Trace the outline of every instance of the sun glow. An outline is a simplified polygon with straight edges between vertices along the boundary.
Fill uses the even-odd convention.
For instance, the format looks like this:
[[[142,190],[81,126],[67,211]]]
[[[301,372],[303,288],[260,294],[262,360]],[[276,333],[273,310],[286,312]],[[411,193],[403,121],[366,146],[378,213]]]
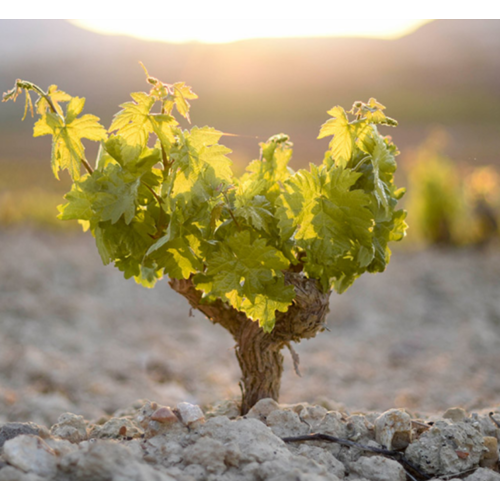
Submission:
[[[198,20],[194,19],[186,20],[179,19],[167,20],[140,20],[87,19],[83,20],[70,20],[73,24],[86,29],[103,34],[114,35],[124,35],[146,40],[176,43],[194,42],[211,43],[228,43],[246,39],[267,38],[326,37],[354,37],[392,39],[398,38],[412,32],[431,20],[363,19],[311,20],[299,20],[273,19],[265,21],[261,20]]]

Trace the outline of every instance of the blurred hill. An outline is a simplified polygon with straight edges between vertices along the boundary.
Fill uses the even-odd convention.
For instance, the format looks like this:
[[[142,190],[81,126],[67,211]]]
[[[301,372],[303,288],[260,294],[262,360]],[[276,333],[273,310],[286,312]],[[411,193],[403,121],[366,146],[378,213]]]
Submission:
[[[457,161],[481,164],[498,162],[498,133],[500,122],[500,20],[437,20],[398,40],[343,38],[249,40],[229,44],[211,45],[197,43],[181,44],[142,41],[130,37],[101,35],[87,31],[62,20],[0,20],[0,91],[10,90],[17,78],[31,80],[45,88],[54,82],[69,94],[87,97],[86,111],[101,116],[104,125],[108,125],[119,104],[128,100],[130,92],[147,89],[143,72],[137,61],[142,60],[151,74],[167,82],[186,81],[201,98],[192,104],[192,124],[213,126],[223,131],[246,136],[235,138],[225,137],[223,143],[235,151],[232,160],[243,165],[258,154],[258,143],[279,132],[289,133],[296,147],[292,167],[304,167],[310,162],[320,162],[328,140],[316,141],[320,125],[329,117],[325,112],[337,103],[349,109],[354,100],[366,100],[373,95],[386,106],[388,115],[397,119],[401,125],[396,129],[387,129],[403,152],[421,142],[432,125],[438,124],[446,127],[454,140],[450,155]],[[49,163],[50,139],[31,139],[32,119],[21,122],[23,103],[0,105],[0,170],[7,165]]]

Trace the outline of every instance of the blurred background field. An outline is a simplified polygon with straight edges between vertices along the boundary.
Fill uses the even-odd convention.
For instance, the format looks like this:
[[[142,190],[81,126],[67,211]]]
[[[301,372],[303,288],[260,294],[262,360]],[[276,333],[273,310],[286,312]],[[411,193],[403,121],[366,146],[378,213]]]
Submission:
[[[53,83],[70,94],[87,98],[85,111],[99,116],[106,127],[131,92],[148,89],[139,61],[144,63],[152,75],[166,82],[186,81],[199,96],[190,109],[192,125],[209,125],[230,134],[221,141],[231,149],[235,170],[241,170],[260,153],[258,143],[277,133],[287,133],[295,145],[292,168],[307,168],[309,162],[320,164],[328,141],[315,139],[334,104],[349,109],[353,102],[373,97],[386,106],[387,115],[399,120],[399,127],[385,129],[400,149],[398,185],[408,187],[402,205],[408,209],[408,240],[394,245],[394,262],[383,276],[364,277],[343,297],[332,297],[331,332],[299,348],[306,366],[300,383],[288,365],[283,391],[286,402],[323,396],[354,406],[380,410],[395,405],[429,411],[452,405],[479,407],[500,402],[500,386],[497,362],[500,346],[498,226],[500,219],[500,20],[433,20],[396,39],[334,37],[243,40],[226,44],[170,43],[94,33],[65,20],[0,20],[0,90],[8,91],[19,77],[46,88]],[[68,408],[97,416],[102,411],[112,411],[136,397],[187,399],[204,403],[237,394],[238,373],[229,336],[205,333],[211,326],[189,318],[164,282],[151,292],[125,281],[118,271],[102,267],[90,235],[79,235],[79,225],[57,220],[57,207],[71,183],[65,174],[58,183],[50,171],[50,138],[32,138],[33,121],[29,115],[22,122],[23,102],[0,104],[0,339],[0,418],[32,419],[44,396],[51,413]],[[197,356],[206,355],[197,372],[188,366],[195,345]],[[88,144],[88,159],[93,160],[95,147]],[[133,370],[140,374],[135,382],[129,379]],[[41,421],[50,421],[52,414],[39,416]],[[28,399],[18,396],[26,388]]]
[[[328,117],[325,111],[338,104],[348,109],[355,100],[368,100],[372,95],[387,107],[387,114],[399,120],[400,127],[386,129],[401,150],[399,184],[410,188],[404,204],[411,204],[413,183],[423,183],[423,175],[410,175],[410,170],[426,160],[419,160],[439,128],[442,138],[432,161],[420,169],[437,172],[445,162],[456,182],[476,169],[488,166],[490,174],[481,176],[488,202],[497,195],[498,143],[500,124],[500,20],[435,20],[425,23],[413,32],[395,39],[333,37],[242,40],[227,44],[169,43],[95,33],[64,20],[0,20],[0,90],[11,89],[17,77],[32,81],[45,88],[54,83],[71,94],[86,97],[86,111],[98,115],[106,127],[121,104],[129,99],[129,92],[147,89],[139,60],[144,62],[151,74],[167,82],[186,81],[200,97],[193,104],[191,115],[193,125],[209,125],[238,137],[226,136],[223,141],[231,150],[235,170],[242,170],[259,153],[258,143],[277,133],[288,133],[295,145],[291,167],[306,168],[310,162],[320,163],[328,140],[316,140],[320,126]],[[31,139],[33,120],[28,117],[21,122],[22,104],[7,103],[0,107],[0,224],[5,225],[24,223],[61,230],[61,226],[55,218],[57,202],[69,187],[67,178],[55,183],[49,168],[50,138]],[[414,202],[419,208],[409,217],[416,229],[409,241],[431,236],[419,227],[423,202]],[[474,211],[478,200],[470,197],[461,208]],[[88,150],[89,159],[95,152],[91,143]],[[65,224],[64,229],[76,229],[77,225]],[[414,193],[424,196],[419,187]],[[482,232],[472,227],[471,233]],[[472,224],[474,216],[467,216]]]

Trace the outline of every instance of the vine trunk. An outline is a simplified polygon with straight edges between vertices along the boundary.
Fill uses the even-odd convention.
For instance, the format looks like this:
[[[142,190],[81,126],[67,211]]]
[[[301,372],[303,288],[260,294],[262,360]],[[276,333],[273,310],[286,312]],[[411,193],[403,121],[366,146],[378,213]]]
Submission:
[[[283,367],[283,359],[282,348],[287,347],[294,353],[290,343],[314,337],[318,331],[323,329],[326,316],[329,310],[330,291],[323,293],[317,280],[305,278],[301,273],[285,272],[285,282],[294,286],[296,296],[293,303],[285,313],[277,312],[275,328],[268,334],[258,324],[220,299],[210,302],[202,302],[202,292],[196,289],[191,279],[170,279],[170,286],[187,299],[192,307],[200,311],[214,323],[218,323],[230,332],[236,343],[236,356],[242,372],[241,386],[242,392],[241,415],[246,414],[260,399],[271,398],[278,401]],[[297,359],[294,354],[294,364]]]

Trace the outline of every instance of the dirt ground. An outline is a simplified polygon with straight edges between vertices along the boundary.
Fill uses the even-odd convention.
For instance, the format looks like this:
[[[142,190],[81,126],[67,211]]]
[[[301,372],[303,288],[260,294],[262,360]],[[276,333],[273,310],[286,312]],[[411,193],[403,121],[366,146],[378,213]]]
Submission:
[[[239,397],[239,369],[234,355],[232,338],[222,328],[213,325],[198,312],[191,316],[188,304],[162,281],[152,290],[144,289],[112,267],[103,267],[90,235],[58,235],[27,230],[1,231],[0,240],[0,424],[10,421],[30,421],[47,425],[54,424],[61,413],[72,412],[92,420],[143,399],[170,406],[185,401],[205,407],[219,400]],[[385,411],[390,408],[405,408],[415,414],[434,415],[456,405],[472,411],[494,408],[500,405],[500,253],[496,249],[480,252],[468,250],[453,251],[396,252],[384,274],[363,276],[343,296],[333,295],[327,331],[296,346],[301,360],[302,377],[298,377],[287,354],[280,403],[321,402],[334,409]]]

